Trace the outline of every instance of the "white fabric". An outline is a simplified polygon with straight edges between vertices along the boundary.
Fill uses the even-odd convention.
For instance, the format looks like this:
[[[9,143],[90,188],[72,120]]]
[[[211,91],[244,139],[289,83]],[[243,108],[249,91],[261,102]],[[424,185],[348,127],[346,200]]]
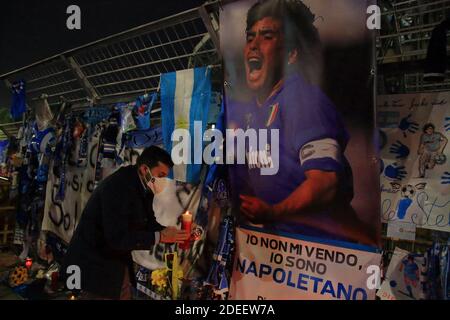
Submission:
[[[178,221],[178,217],[182,214],[186,207],[194,216],[194,220],[199,205],[202,187],[201,184],[195,191],[191,190],[185,193],[183,188],[178,189],[175,180],[169,179],[167,185],[162,192],[154,196],[153,204],[153,208],[157,222],[164,226],[179,226]],[[151,270],[162,268],[166,265],[162,260],[164,252],[168,252],[169,245],[159,243],[154,246],[152,250],[138,250],[132,251],[132,258],[137,264]],[[154,241],[157,243],[160,241]]]
[[[50,123],[54,116],[53,115],[49,105],[46,98],[45,100],[45,98],[38,101],[35,106],[35,110],[36,120],[39,130],[42,130],[48,127]]]
[[[176,193],[176,182],[171,179],[166,179],[165,186],[162,192],[155,194],[153,201],[153,208],[157,222],[164,226],[176,226],[178,217],[183,213],[183,208],[179,202]]]
[[[88,161],[88,165],[84,168],[68,165],[66,169],[65,184],[65,197],[63,201],[55,199],[59,189],[60,180],[53,174],[53,163],[51,163],[47,183],[44,215],[42,223],[42,230],[51,232],[67,243],[69,243],[76,227],[79,221],[83,210],[92,193],[95,183],[95,161]],[[88,159],[97,159],[99,136],[99,130],[92,138],[88,146]]]
[[[54,132],[50,131],[42,138],[42,141],[40,142],[39,149],[40,153],[45,153],[48,145],[51,139],[54,138]]]
[[[175,129],[182,128],[188,129],[190,121],[190,109],[191,103],[194,84],[194,69],[188,69],[176,73],[176,82],[174,102],[174,121],[176,125]],[[186,165],[174,165],[173,172],[175,179],[179,179],[179,177],[186,177],[187,173],[187,169]],[[179,181],[186,181],[184,178]],[[190,149],[188,154],[191,154]],[[172,148],[176,145],[174,141],[174,145]]]

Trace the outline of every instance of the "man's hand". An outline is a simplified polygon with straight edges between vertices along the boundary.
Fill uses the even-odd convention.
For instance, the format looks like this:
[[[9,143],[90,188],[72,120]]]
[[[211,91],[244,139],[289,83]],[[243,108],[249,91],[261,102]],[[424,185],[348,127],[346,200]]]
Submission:
[[[167,227],[161,231],[160,234],[160,243],[183,243],[187,240],[189,239],[190,235],[184,230],[178,230],[177,228],[173,227]]]
[[[273,207],[262,200],[258,198],[250,196],[240,195],[241,203],[241,208],[240,206],[241,211],[246,217],[250,221],[254,223],[266,223],[273,222],[275,215]]]

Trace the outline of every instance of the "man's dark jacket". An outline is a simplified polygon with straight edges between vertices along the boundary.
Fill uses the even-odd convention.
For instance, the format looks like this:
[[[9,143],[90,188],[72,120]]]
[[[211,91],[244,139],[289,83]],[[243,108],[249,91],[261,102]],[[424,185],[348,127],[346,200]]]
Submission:
[[[153,194],[145,189],[139,178],[136,165],[121,168],[101,182],[95,190],[88,201],[72,238],[68,249],[63,261],[62,274],[64,278],[68,265],[78,265],[81,270],[81,289],[94,294],[113,299],[119,298],[127,266],[130,273],[130,279],[134,279],[132,265],[131,250],[146,250],[151,249],[155,241],[154,231],[161,231],[164,227],[157,223],[152,207]]]

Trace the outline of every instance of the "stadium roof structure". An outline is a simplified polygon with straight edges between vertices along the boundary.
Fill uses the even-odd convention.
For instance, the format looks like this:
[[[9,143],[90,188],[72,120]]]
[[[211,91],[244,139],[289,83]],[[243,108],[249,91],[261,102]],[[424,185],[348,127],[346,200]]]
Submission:
[[[43,95],[47,95],[47,100],[50,106],[59,105],[63,99],[74,106],[86,106],[94,104],[109,104],[132,99],[140,94],[156,91],[159,87],[160,75],[168,72],[202,66],[220,66],[219,39],[218,35],[219,23],[219,1],[214,1],[186,11],[130,29],[64,52],[1,75],[0,79],[4,81],[9,88],[17,79],[24,79],[27,84],[27,101],[31,105]]]

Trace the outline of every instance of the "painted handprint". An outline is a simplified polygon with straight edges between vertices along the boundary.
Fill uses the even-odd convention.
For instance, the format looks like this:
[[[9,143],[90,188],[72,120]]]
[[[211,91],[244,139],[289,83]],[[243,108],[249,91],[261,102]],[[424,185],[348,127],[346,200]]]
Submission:
[[[409,114],[408,116],[400,120],[399,129],[403,131],[403,134],[406,139],[407,136],[407,132],[414,134],[414,133],[418,131],[419,127],[419,124],[413,121],[411,121],[412,114]]]
[[[450,172],[446,172],[442,175],[441,180],[441,184],[450,184]]]
[[[404,166],[400,166],[396,163],[395,163],[388,165],[385,170],[384,173],[386,177],[395,180],[401,180],[406,177],[407,173]]]
[[[410,149],[405,145],[398,140],[390,147],[390,153],[396,155],[396,159],[405,159],[410,153]]]

